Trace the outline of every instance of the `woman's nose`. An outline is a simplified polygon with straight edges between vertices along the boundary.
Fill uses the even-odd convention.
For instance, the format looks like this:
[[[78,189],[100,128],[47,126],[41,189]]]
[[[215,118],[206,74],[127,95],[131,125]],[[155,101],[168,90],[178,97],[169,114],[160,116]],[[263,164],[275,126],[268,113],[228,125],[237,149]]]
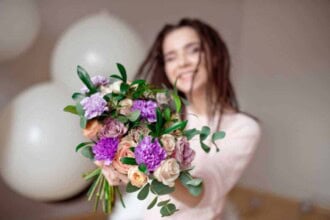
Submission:
[[[189,65],[189,60],[187,56],[183,54],[183,55],[180,56],[178,61],[180,61],[178,63],[180,67],[183,67]]]

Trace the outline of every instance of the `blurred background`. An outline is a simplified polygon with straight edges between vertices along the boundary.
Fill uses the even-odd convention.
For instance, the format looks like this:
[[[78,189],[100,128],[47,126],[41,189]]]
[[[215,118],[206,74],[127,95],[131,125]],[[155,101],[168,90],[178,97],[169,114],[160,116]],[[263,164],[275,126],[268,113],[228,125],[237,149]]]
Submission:
[[[105,46],[105,50],[117,45],[120,51],[109,51],[110,56],[118,52],[118,56],[127,57],[127,65],[132,75],[153,41],[156,34],[165,23],[175,22],[184,17],[194,17],[202,19],[216,28],[227,42],[233,61],[232,76],[242,110],[249,112],[260,119],[263,131],[262,139],[254,159],[236,187],[230,194],[236,210],[243,219],[330,219],[330,75],[330,0],[192,0],[168,1],[142,0],[138,1],[98,0],[91,1],[83,0],[0,0],[0,119],[1,142],[0,219],[58,219],[73,218],[82,219],[89,214],[92,205],[85,201],[84,193],[80,194],[86,187],[85,183],[72,182],[77,188],[68,189],[66,184],[77,168],[58,181],[57,172],[77,167],[63,157],[57,162],[42,161],[34,164],[33,158],[23,156],[31,153],[33,146],[40,147],[41,143],[34,143],[30,149],[20,150],[10,148],[24,147],[24,140],[17,141],[29,127],[21,124],[30,124],[38,120],[38,105],[45,105],[60,100],[63,105],[71,103],[53,92],[60,90],[69,97],[73,90],[63,85],[70,80],[66,75],[60,75],[70,70],[67,63],[85,52],[76,48],[87,48],[90,41],[84,39],[85,35],[110,34],[109,43]],[[39,186],[24,177],[31,169],[35,170],[31,175],[43,177],[38,181],[45,183]],[[104,13],[117,21],[111,27],[111,21],[99,27],[92,25],[99,20],[102,24]],[[52,148],[42,152],[34,151],[33,154],[47,155],[58,145],[51,142]],[[106,70],[95,67],[86,60],[86,66],[92,70],[101,72]],[[19,165],[28,160],[32,161],[23,173]],[[53,127],[47,126],[50,134],[61,126],[53,121]],[[87,168],[86,161],[76,159],[80,169]],[[50,192],[41,192],[47,185],[56,187]],[[109,24],[110,28],[104,33],[99,29]],[[19,121],[20,116],[26,118],[32,115],[31,120]],[[70,133],[74,137],[73,144],[82,137]],[[110,65],[114,64],[116,57],[109,57]],[[52,173],[47,172],[46,166],[54,167]],[[53,117],[44,111],[45,120]],[[49,100],[42,96],[43,93],[52,96]],[[11,134],[11,127],[16,128],[17,133]],[[71,152],[75,144],[65,148]],[[90,218],[105,218],[101,214]],[[66,193],[59,195],[65,186]],[[115,37],[118,30],[122,35]],[[125,57],[120,61],[125,64]]]

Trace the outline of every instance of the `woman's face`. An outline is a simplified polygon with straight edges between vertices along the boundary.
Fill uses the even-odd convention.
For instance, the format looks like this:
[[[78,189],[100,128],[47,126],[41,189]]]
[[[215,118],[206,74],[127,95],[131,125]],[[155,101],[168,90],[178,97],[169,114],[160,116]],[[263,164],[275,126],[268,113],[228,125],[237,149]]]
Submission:
[[[183,27],[170,32],[165,38],[163,44],[163,51],[165,67],[165,71],[168,78],[170,82],[174,85],[175,81],[177,80],[176,88],[187,95],[189,95],[190,90],[192,87],[192,93],[204,90],[207,82],[207,72],[205,59],[205,55],[201,48],[201,42],[199,37],[195,30],[189,27]],[[193,75],[198,67],[195,78],[193,82]],[[201,59],[199,66],[199,59]]]

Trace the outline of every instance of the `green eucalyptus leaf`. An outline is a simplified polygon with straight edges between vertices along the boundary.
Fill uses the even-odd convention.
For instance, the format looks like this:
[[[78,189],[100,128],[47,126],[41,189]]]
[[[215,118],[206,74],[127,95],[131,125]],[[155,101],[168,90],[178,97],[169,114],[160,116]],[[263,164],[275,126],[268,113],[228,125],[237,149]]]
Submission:
[[[169,203],[170,201],[170,199],[167,200],[163,201],[162,201],[157,204],[158,208],[159,207],[163,206]]]
[[[83,115],[80,119],[80,127],[82,128],[86,128],[87,122],[87,120]]]
[[[92,147],[88,146],[81,149],[83,150],[80,151],[83,156],[90,159],[94,159],[94,155],[92,151]]]
[[[128,118],[124,116],[121,115],[117,117],[117,120],[121,122],[121,123],[125,123],[128,122]]]
[[[132,122],[136,121],[140,116],[140,111],[138,110],[133,111],[130,115],[127,116],[128,120],[130,120]]]
[[[77,115],[79,115],[76,109],[76,106],[70,105],[66,106],[63,110],[63,111],[71,113]]]
[[[147,183],[138,194],[138,196],[137,196],[139,200],[143,200],[147,198],[145,197],[147,197],[149,193],[150,185],[151,184]]]
[[[174,187],[170,187],[166,185],[163,184],[155,179],[154,179],[151,184],[152,191],[156,193],[158,195],[163,195],[171,193],[174,191]]]
[[[83,95],[85,94],[78,93],[77,92],[73,94],[72,97],[73,100],[81,102],[80,101],[87,96]]]
[[[130,181],[126,186],[126,192],[130,193],[138,191],[140,188],[137,187],[132,185]]]
[[[85,69],[78,65],[77,67],[77,71],[78,75],[81,80],[86,86],[89,90],[89,93],[92,94],[96,92],[97,92],[97,90],[93,83],[92,82],[90,78],[90,77]]]
[[[200,140],[200,144],[203,150],[207,153],[209,153],[210,149],[210,147],[204,143],[204,142]]]
[[[202,183],[196,186],[191,185],[187,184],[194,179],[190,174],[189,172],[183,171],[185,172],[181,172],[179,178],[180,182],[182,183],[185,188],[187,188],[190,193],[194,196],[199,196],[202,191]]]
[[[200,139],[203,141],[207,138],[210,133],[210,128],[206,126],[203,126],[200,132]]]
[[[212,138],[212,140],[213,142],[217,140],[222,139],[225,137],[225,132],[221,131],[213,133]]]
[[[180,121],[175,123],[171,126],[168,128],[164,130],[163,134],[167,134],[172,132],[178,129],[181,130],[183,130],[186,126],[188,121],[186,120],[182,121]]]
[[[171,203],[170,203],[166,205],[161,208],[160,211],[162,217],[169,216],[175,213],[175,212],[179,210],[177,210],[175,205]]]
[[[83,142],[78,145],[76,147],[75,151],[78,152],[81,148],[95,144],[92,142]]]
[[[198,185],[202,184],[203,180],[199,178],[194,178],[194,179],[187,181],[186,184],[192,186],[200,186]]]
[[[137,165],[135,158],[129,157],[124,157],[119,160],[124,164],[133,165]]]
[[[199,134],[200,134],[200,130],[199,132],[198,130],[194,128],[192,129],[186,130],[184,131],[184,135],[186,136],[188,140],[190,140],[195,136]]]
[[[84,116],[84,113],[83,106],[79,103],[76,104],[76,109],[77,113],[81,116]]]
[[[135,151],[135,147],[130,147],[131,148],[129,148],[131,152],[132,150],[133,154]]]
[[[153,208],[157,202],[158,200],[158,196],[156,196],[148,206],[147,208],[148,210]]]
[[[122,78],[125,83],[127,82],[127,76],[125,68],[122,64],[118,63],[117,62],[117,67],[120,73]]]

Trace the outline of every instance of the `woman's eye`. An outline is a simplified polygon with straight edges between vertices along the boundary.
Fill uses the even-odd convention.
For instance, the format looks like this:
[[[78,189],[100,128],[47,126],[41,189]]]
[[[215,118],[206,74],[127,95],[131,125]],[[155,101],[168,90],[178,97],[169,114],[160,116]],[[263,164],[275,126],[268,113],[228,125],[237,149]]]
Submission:
[[[174,57],[165,57],[165,62],[170,62],[174,60],[176,58]]]
[[[194,47],[190,49],[189,52],[189,53],[194,54],[199,53],[200,52],[200,48],[198,47]]]

